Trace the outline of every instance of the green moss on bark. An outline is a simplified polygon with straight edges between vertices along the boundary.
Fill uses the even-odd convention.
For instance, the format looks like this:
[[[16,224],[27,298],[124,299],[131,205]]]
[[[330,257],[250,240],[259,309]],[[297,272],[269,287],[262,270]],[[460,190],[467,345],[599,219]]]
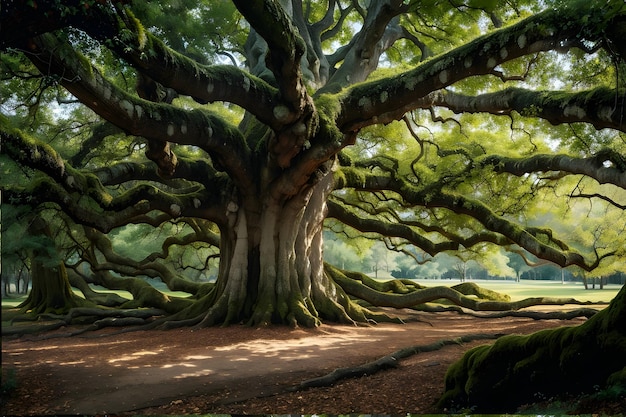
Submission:
[[[506,336],[489,346],[481,346],[468,351],[462,359],[451,366],[446,375],[445,392],[439,402],[440,407],[448,409],[469,409],[480,412],[511,412],[524,403],[534,402],[539,398],[548,398],[567,393],[572,394],[589,393],[598,388],[609,388],[624,383],[626,360],[626,287],[624,287],[608,307],[580,326],[545,330],[526,336]]]
[[[509,295],[501,293],[481,287],[474,283],[470,282],[465,282],[451,287],[451,288],[456,290],[465,295],[475,295],[480,299],[496,301],[501,301],[508,302],[512,300]]]

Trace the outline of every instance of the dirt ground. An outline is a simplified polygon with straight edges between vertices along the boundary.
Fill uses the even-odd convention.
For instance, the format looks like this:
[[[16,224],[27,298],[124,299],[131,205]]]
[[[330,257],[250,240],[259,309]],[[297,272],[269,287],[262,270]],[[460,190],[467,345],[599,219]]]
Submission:
[[[255,329],[243,326],[217,328],[135,332],[113,335],[110,329],[71,338],[55,338],[39,340],[32,336],[2,340],[3,379],[12,373],[18,386],[2,403],[2,415],[99,414],[197,414],[214,413],[247,414],[356,413],[379,414],[431,413],[449,411],[436,409],[434,403],[442,392],[444,376],[448,366],[472,346],[491,342],[479,341],[446,347],[437,351],[417,354],[401,361],[398,367],[367,376],[343,380],[333,386],[294,391],[293,387],[306,380],[324,375],[337,368],[360,365],[409,346],[422,345],[467,334],[530,333],[544,328],[581,324],[585,319],[538,321],[522,318],[479,319],[454,313],[420,313],[403,311],[404,317],[418,320],[401,325],[382,324],[366,327],[327,325],[314,329],[296,329],[280,326]],[[67,333],[69,329],[61,329],[55,333]]]

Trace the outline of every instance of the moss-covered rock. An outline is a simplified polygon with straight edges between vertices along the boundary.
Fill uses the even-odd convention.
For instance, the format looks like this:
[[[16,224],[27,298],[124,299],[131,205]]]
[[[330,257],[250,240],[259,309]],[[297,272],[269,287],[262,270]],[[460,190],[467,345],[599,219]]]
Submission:
[[[453,409],[470,409],[475,412],[512,412],[520,405],[533,402],[540,398],[548,398],[564,394],[589,393],[599,388],[610,388],[626,384],[626,287],[624,287],[607,308],[598,313],[582,325],[545,330],[526,336],[505,336],[492,345],[477,347],[467,352],[464,357],[449,368],[445,380],[445,391],[439,402],[440,408]]]

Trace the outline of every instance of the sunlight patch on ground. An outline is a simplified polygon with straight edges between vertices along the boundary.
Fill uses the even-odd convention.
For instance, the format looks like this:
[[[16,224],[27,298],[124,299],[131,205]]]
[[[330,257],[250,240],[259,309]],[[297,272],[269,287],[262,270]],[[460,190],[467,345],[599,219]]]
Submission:
[[[159,352],[147,351],[139,351],[128,355],[124,355],[117,358],[110,359],[109,358],[108,363],[113,363],[123,361],[129,361],[137,359],[141,357],[141,356],[152,355],[157,355],[164,350],[160,349]]]
[[[64,349],[64,350],[76,348],[90,347],[99,348],[110,345],[117,345],[126,343],[130,343],[130,341],[121,341],[101,342],[95,343],[91,343],[73,344],[70,346],[53,345],[47,346],[34,347],[16,348],[4,351],[7,353],[13,355],[17,355],[26,352],[39,351]]]
[[[53,350],[60,349],[60,347],[56,345],[54,346],[33,347],[25,348],[16,348],[11,351],[10,350],[10,354],[16,355],[28,351],[36,351],[49,350]]]
[[[278,356],[287,351],[291,352],[306,346],[313,346],[316,350],[320,350],[340,349],[341,347],[351,343],[351,338],[347,336],[327,336],[323,338],[313,337],[306,337],[301,339],[276,341],[268,340],[257,340],[249,342],[239,343],[231,346],[217,347],[214,350],[226,352],[230,351],[234,352],[239,351],[249,352],[241,354],[244,355],[248,354],[266,356],[264,357]]]
[[[282,358],[283,359],[287,361],[292,361],[296,360],[307,359],[312,358],[317,356],[318,355],[304,354],[300,354],[292,356],[288,355],[283,355]]]
[[[190,367],[188,368],[197,367],[196,365],[190,363],[182,362],[181,363],[171,364],[166,364],[161,366],[162,369],[167,369],[175,367]]]
[[[59,365],[74,365],[81,364],[85,363],[85,360],[76,360],[78,361],[64,362],[59,363]]]
[[[203,369],[192,373],[184,373],[174,377],[176,379],[181,379],[191,377],[207,376],[212,374],[214,373],[212,370],[208,369]]]
[[[174,371],[174,378],[179,380],[188,378],[212,376],[226,377],[245,368],[247,363],[251,363],[260,358],[271,358],[275,361],[267,364],[266,370],[278,371],[283,369],[283,364],[323,357],[325,351],[345,348],[354,345],[355,339],[372,342],[381,341],[387,338],[395,332],[404,331],[396,326],[382,326],[376,327],[377,333],[381,337],[372,336],[371,332],[368,336],[363,335],[358,328],[346,327],[335,327],[312,334],[307,333],[297,338],[282,340],[274,340],[267,336],[229,346],[208,347],[191,351],[177,361],[162,363],[155,366],[160,369]],[[145,355],[156,355],[156,348],[151,351],[142,351],[131,354],[122,355],[109,361],[109,363],[118,362],[115,366],[125,366],[130,369],[135,369],[144,367],[141,363],[132,363],[132,360]],[[218,355],[223,359],[222,363],[216,365],[212,362]]]
[[[194,372],[184,372],[178,375],[174,376],[174,379],[180,379],[192,377],[206,376],[211,375],[215,373],[212,369],[203,368],[195,370]],[[179,363],[174,363],[162,365],[160,369],[167,369],[179,367],[182,368],[199,368],[199,366],[195,364],[186,362],[181,362]],[[211,357],[199,357],[208,359]],[[202,365],[201,363],[198,365]]]
[[[362,335],[357,329],[350,328],[340,333],[326,334],[322,337],[318,335],[304,337],[296,339],[284,340],[279,341],[259,339],[247,342],[238,343],[230,346],[216,347],[215,351],[232,352],[240,357],[245,357],[251,355],[255,355],[267,357],[272,357],[279,356],[284,359],[289,361],[297,359],[311,358],[322,355],[321,351],[340,349],[353,344],[355,340],[364,340],[377,341],[382,339]],[[396,327],[384,327],[382,326],[375,329],[381,332],[396,332],[403,330]],[[239,350],[241,354],[236,354]],[[285,352],[290,353],[285,356]]]
[[[133,343],[133,341],[131,340],[113,340],[115,341],[105,342],[101,342],[101,341],[93,343],[88,343],[78,344],[72,343],[71,347],[88,347],[95,346],[99,347],[104,346],[116,345],[129,343]]]

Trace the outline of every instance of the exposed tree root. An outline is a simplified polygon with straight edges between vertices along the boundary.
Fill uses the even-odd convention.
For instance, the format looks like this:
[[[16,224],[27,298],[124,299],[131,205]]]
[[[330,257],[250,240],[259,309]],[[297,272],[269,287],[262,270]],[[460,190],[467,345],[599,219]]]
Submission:
[[[577,305],[592,304],[587,302],[582,302],[572,298],[534,297],[512,302],[513,301],[488,300],[472,298],[452,288],[444,286],[430,287],[403,294],[385,293],[376,290],[356,280],[349,278],[343,271],[326,264],[326,269],[336,283],[340,285],[348,294],[366,301],[376,306],[400,308],[410,308],[439,299],[446,299],[459,306],[471,309],[475,311],[510,311],[538,305],[558,305],[573,304]]]
[[[162,310],[156,309],[107,309],[78,307],[70,310],[65,315],[45,314],[36,316],[36,319],[51,320],[55,320],[50,323],[25,326],[11,326],[2,328],[2,335],[12,335],[16,336],[54,330],[75,323],[79,318],[88,320],[89,322],[93,321],[90,325],[66,334],[61,334],[49,335],[42,338],[64,337],[73,336],[107,327],[134,326],[146,324],[150,322],[154,317],[162,316],[165,314]],[[10,322],[24,321],[23,316],[16,316]],[[30,321],[31,317],[25,317]]]
[[[274,313],[270,305],[266,312],[266,317],[259,321],[252,320],[225,297],[216,297],[216,287],[199,299],[176,299],[158,296],[157,304],[167,308],[140,308],[145,305],[154,305],[154,296],[147,297],[150,301],[146,304],[145,294],[153,295],[157,291],[144,281],[134,296],[140,297],[124,303],[122,308],[74,307],[65,314],[25,314],[14,317],[12,321],[58,320],[58,322],[40,323],[36,326],[13,326],[2,330],[2,335],[21,335],[54,330],[70,324],[86,324],[84,328],[71,333],[54,337],[70,336],[112,326],[129,326],[116,333],[155,329],[170,329],[193,326],[200,327],[245,323],[254,327],[277,322],[314,327],[325,321],[358,325],[368,325],[382,322],[403,323],[402,319],[370,307],[408,308],[428,312],[451,311],[483,318],[516,317],[528,317],[536,320],[549,319],[569,320],[578,317],[592,317],[598,311],[590,308],[580,308],[572,311],[556,312],[518,311],[523,308],[536,305],[588,304],[574,299],[534,298],[511,302],[508,295],[484,289],[473,283],[464,283],[451,287],[426,287],[409,280],[393,280],[381,282],[360,273],[340,270],[326,264],[324,268],[327,281],[324,292],[319,291],[317,297],[296,298],[289,306],[287,317],[282,320]],[[432,301],[451,303],[455,305],[430,304]],[[118,300],[106,299],[113,304],[118,304]],[[123,308],[131,303],[133,308]],[[143,286],[150,287],[148,292]]]
[[[60,316],[49,314],[42,317],[46,317],[63,320],[66,324],[70,324],[74,318],[84,316],[90,316],[112,318],[138,318],[145,319],[157,316],[162,316],[166,313],[162,310],[158,309],[111,309],[89,308],[73,308],[65,315]]]
[[[505,334],[472,334],[450,339],[444,339],[430,344],[413,346],[401,349],[368,363],[353,367],[339,368],[326,375],[301,382],[294,390],[300,390],[308,388],[330,386],[342,379],[358,377],[366,375],[371,375],[379,371],[391,368],[397,367],[400,360],[416,354],[438,350],[446,346],[451,345],[461,344],[477,340],[488,340],[497,339]]]
[[[355,367],[339,368],[324,376],[304,381],[298,385],[298,389],[304,389],[308,388],[330,386],[342,379],[358,377],[366,375],[370,375],[382,370],[393,368],[398,366],[398,359],[392,356],[385,356],[374,361],[361,365]]]
[[[80,335],[87,332],[94,331],[108,327],[139,326],[147,323],[147,319],[136,317],[125,317],[121,318],[115,317],[108,317],[103,319],[97,320],[90,325],[66,334],[55,334],[43,335],[40,339],[46,340],[52,338],[68,337]]]
[[[21,336],[29,334],[39,334],[44,332],[48,332],[65,326],[65,323],[58,321],[60,322],[56,322],[47,324],[39,324],[24,326],[18,326],[2,327],[1,332],[2,336]]]
[[[499,311],[497,312],[479,312],[458,306],[450,306],[436,305],[427,303],[413,308],[415,310],[433,313],[450,311],[481,318],[490,318],[519,317],[530,318],[536,320],[548,320],[552,319],[561,320],[571,320],[575,318],[582,317],[590,318],[601,310],[590,308],[580,308],[568,311],[554,311],[546,312],[526,310]],[[603,305],[606,303],[597,303],[597,305]]]

